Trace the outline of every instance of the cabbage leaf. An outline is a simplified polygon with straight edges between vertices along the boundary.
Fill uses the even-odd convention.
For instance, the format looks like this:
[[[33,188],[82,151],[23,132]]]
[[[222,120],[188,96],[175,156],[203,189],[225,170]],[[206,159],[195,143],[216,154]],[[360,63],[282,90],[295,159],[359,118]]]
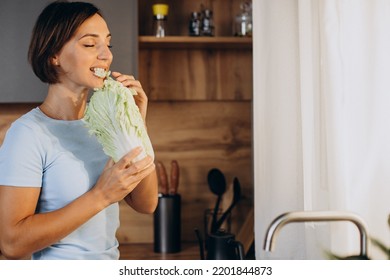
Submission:
[[[102,88],[96,89],[91,97],[85,113],[84,120],[88,129],[90,134],[96,135],[97,139],[102,146],[104,152],[114,160],[114,162],[118,162],[122,157],[137,146],[141,146],[143,150],[135,160],[137,161],[149,155],[154,159],[154,151],[144,123],[138,107],[135,102],[133,95],[137,94],[135,90],[127,88],[119,82],[114,80],[110,77],[107,77]]]

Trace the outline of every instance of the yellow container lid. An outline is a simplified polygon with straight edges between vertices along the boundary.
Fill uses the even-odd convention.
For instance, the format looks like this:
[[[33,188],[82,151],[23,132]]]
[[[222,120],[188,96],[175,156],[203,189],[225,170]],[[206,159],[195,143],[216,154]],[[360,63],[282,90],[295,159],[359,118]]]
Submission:
[[[152,6],[153,14],[154,15],[160,15],[167,16],[168,14],[168,5],[166,4],[155,4]]]

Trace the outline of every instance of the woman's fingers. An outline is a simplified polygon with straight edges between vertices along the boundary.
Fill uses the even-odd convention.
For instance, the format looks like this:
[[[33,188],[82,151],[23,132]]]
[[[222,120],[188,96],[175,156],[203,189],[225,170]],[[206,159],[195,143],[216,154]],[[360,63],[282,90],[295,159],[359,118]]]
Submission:
[[[141,162],[137,162],[129,167],[126,171],[127,175],[127,180],[129,180],[129,186],[132,190],[135,186],[134,187],[130,186],[134,183],[136,183],[136,185],[143,179],[155,170],[155,166],[153,162],[147,164],[141,167],[136,165],[140,163]]]
[[[104,171],[97,182],[96,187],[101,190],[109,203],[117,202],[124,198],[128,194],[138,185],[140,181],[153,172],[155,168],[152,157],[148,156],[143,159],[136,162],[133,162],[142,149],[143,148],[137,147],[124,156],[115,164],[110,159],[107,163]]]
[[[124,86],[133,88],[138,92],[136,93],[141,93],[145,94],[144,92],[141,84],[140,81],[136,80],[134,76],[130,75],[126,75],[122,74],[119,72],[112,72],[112,76],[119,82],[121,82]]]
[[[126,80],[135,80],[135,77],[133,75],[129,75],[123,74],[119,72],[112,72],[112,75],[117,81],[122,82]]]
[[[134,76],[130,75],[121,74],[120,72],[112,72],[112,76],[118,81],[122,83],[130,84],[131,83],[136,84],[140,84],[139,81],[136,80]]]
[[[128,176],[131,176],[140,173],[149,168],[152,166],[153,168],[151,169],[154,169],[154,165],[153,160],[150,156],[146,156],[145,158],[129,165],[126,169],[126,172]]]
[[[142,149],[142,147],[137,147],[135,148],[121,158],[117,163],[118,168],[121,169],[126,169],[132,164],[133,164],[134,159],[141,153]]]
[[[118,161],[116,165],[117,165],[119,170],[126,170],[127,174],[131,175],[139,172],[153,165],[153,161],[152,157],[148,156],[142,159],[135,162],[134,160],[142,151],[142,147],[136,147],[124,156]]]
[[[136,80],[133,75],[125,75],[119,72],[112,72],[112,76],[119,82],[120,82],[126,87],[134,89],[137,93],[138,94],[134,96],[134,99],[139,109],[144,122],[146,121],[146,116],[147,110],[148,98],[142,86],[140,81]]]
[[[115,164],[113,160],[112,159],[111,157],[107,162],[106,165],[105,165],[103,170],[109,169],[110,168]]]

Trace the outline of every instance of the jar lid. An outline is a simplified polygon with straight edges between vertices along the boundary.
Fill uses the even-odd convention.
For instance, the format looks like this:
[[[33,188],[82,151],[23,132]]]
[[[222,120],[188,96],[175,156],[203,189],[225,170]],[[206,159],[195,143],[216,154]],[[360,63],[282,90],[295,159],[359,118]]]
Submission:
[[[160,15],[167,16],[168,14],[168,5],[166,4],[154,4],[152,7],[154,17],[155,16]]]

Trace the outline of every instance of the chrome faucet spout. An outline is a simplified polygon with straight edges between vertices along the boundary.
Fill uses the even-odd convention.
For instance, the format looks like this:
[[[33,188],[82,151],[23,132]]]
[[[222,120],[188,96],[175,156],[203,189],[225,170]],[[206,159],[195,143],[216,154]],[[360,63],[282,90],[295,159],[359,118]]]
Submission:
[[[357,215],[353,213],[340,211],[298,211],[296,212],[289,212],[282,214],[273,220],[273,221],[268,228],[265,239],[264,244],[264,250],[269,251],[274,251],[274,240],[279,232],[283,226],[290,223],[313,222],[320,222],[343,221],[347,221],[351,222],[356,225],[359,231],[360,237],[360,256],[367,256],[368,240],[367,228],[362,218]]]

